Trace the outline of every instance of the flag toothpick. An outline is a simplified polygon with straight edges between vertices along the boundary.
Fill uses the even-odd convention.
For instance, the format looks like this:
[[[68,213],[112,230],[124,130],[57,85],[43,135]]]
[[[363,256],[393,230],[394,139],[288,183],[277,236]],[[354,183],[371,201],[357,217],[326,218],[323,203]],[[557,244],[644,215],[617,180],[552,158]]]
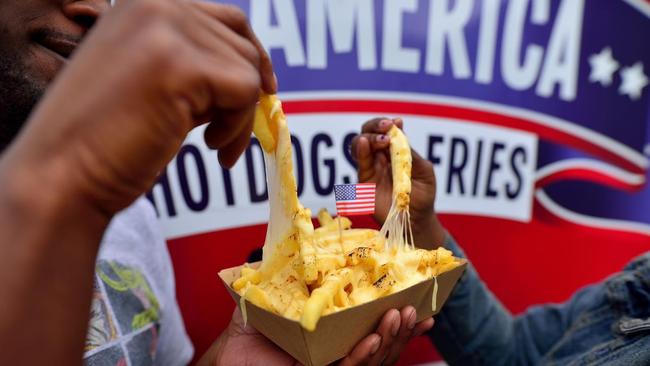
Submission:
[[[358,183],[356,184],[345,184],[335,185],[335,194],[337,214],[341,216],[350,216],[374,214],[375,210],[375,195],[376,183]]]

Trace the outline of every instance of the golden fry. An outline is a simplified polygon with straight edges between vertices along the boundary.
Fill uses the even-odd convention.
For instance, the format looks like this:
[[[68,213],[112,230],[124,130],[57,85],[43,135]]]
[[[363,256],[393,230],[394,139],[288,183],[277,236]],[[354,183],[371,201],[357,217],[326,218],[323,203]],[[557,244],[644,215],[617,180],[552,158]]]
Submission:
[[[323,282],[321,286],[313,291],[310,297],[305,304],[301,320],[301,325],[306,329],[310,331],[315,330],[318,321],[327,307],[332,305],[334,301],[334,297],[340,289],[344,288],[350,281],[350,275],[351,273],[349,269],[344,269],[340,271],[329,275]]]
[[[347,217],[339,217],[335,218],[320,227],[315,230],[316,235],[325,235],[323,234],[334,232],[338,234],[340,230],[345,230],[351,228],[351,221]]]
[[[412,159],[410,147],[404,133],[398,127],[394,126],[388,132],[390,139],[390,150],[393,181],[393,201],[398,210],[408,210],[410,201],[411,185],[411,175]]]
[[[253,129],[255,136],[259,141],[263,149],[268,153],[272,153],[275,149],[277,141],[277,126],[275,129],[275,133],[271,130],[271,126],[269,122],[264,114],[262,107],[258,105],[256,111],[254,122]]]
[[[333,221],[333,218],[325,208],[322,208],[318,213],[317,218],[318,216],[319,223],[321,227],[322,227]]]
[[[261,277],[258,271],[252,268],[244,267],[241,271],[241,277],[235,281],[232,285],[233,289],[237,291],[244,287],[247,283],[257,284],[261,281]]]
[[[244,298],[259,307],[273,312],[276,310],[271,306],[271,303],[266,293],[256,285],[250,285],[246,290],[243,296]]]

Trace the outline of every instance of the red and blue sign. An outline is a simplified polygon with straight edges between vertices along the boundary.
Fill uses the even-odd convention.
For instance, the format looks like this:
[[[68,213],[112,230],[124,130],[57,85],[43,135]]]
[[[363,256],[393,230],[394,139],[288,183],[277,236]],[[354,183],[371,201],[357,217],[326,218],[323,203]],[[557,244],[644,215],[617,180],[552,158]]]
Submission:
[[[488,285],[511,311],[517,312],[534,303],[565,300],[576,288],[601,279],[617,270],[632,257],[650,249],[650,48],[644,45],[650,33],[650,3],[640,0],[583,1],[579,0],[231,0],[249,14],[251,24],[272,57],[292,135],[299,199],[314,212],[325,206],[334,214],[334,185],[354,183],[356,170],[347,147],[363,122],[375,116],[403,117],[410,144],[434,165],[438,183],[436,209],[442,221],[462,245]],[[232,171],[219,168],[216,155],[201,142],[201,130],[193,133],[150,194],[168,237],[177,275],[178,297],[189,331],[199,351],[207,346],[226,324],[234,305],[215,277],[217,270],[242,263],[264,241],[268,207],[261,148],[255,140]],[[421,339],[412,346],[420,349],[404,357],[405,365],[436,358],[427,340]],[[357,226],[373,225],[367,217],[354,221]]]

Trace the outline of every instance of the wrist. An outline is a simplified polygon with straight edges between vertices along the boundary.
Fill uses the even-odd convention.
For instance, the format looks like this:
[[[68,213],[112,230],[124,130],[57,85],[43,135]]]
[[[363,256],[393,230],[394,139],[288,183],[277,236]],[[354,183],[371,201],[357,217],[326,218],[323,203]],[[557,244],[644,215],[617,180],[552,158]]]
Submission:
[[[232,321],[228,326],[219,336],[196,364],[198,366],[218,366],[226,363],[223,362],[224,353],[228,340],[232,331]]]
[[[56,162],[50,162],[39,164],[33,164],[11,156],[6,156],[0,164],[0,206],[5,213],[9,213],[12,220],[24,223],[26,228],[40,225],[55,228],[57,224],[61,230],[66,222],[75,227],[80,231],[85,231],[102,233],[112,217],[89,204],[84,195],[74,184],[75,169]]]
[[[223,342],[221,335],[210,347],[203,355],[200,359],[196,364],[196,366],[217,366],[221,364],[220,360],[223,352]]]

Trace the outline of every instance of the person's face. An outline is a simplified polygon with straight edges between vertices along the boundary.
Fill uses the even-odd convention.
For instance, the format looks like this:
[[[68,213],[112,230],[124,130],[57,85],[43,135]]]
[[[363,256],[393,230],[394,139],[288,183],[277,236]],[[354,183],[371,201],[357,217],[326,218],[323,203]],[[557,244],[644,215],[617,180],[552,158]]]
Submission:
[[[87,32],[93,25],[101,13],[110,7],[110,0],[0,0],[0,150],[5,148],[15,136],[33,108],[43,94],[47,86],[62,68],[71,54]]]

